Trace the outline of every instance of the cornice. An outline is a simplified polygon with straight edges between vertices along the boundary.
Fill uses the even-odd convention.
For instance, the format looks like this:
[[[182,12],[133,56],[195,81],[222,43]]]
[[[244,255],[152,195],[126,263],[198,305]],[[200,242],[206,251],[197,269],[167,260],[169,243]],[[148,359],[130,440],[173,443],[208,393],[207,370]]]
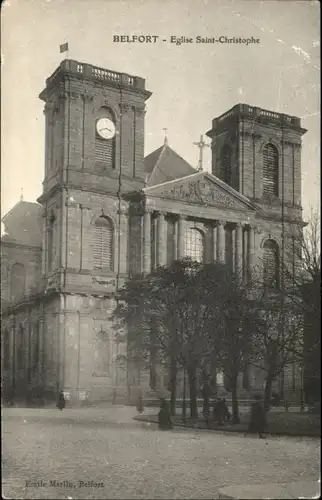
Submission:
[[[42,251],[42,246],[39,246],[27,245],[19,243],[3,241],[1,238],[1,246],[6,246],[10,247],[27,249],[35,251],[35,250]]]

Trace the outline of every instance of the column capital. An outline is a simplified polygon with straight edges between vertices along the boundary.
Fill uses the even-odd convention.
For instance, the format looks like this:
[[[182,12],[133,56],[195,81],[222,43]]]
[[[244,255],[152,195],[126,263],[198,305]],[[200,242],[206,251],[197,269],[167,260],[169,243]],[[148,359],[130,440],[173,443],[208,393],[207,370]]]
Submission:
[[[174,214],[174,215],[177,219],[178,220],[184,221],[187,220],[188,217],[186,215],[178,214]]]
[[[221,226],[225,226],[227,223],[227,221],[225,220],[218,220],[215,222],[216,226],[216,227]]]
[[[260,226],[256,225],[254,226],[253,227],[253,228],[256,234],[258,234],[258,235],[263,233],[263,230]]]
[[[255,231],[257,226],[253,224],[249,223],[247,225],[248,231],[256,232]]]
[[[240,228],[242,229],[245,225],[245,223],[243,222],[237,222],[235,225],[236,228]]]
[[[163,210],[155,210],[155,212],[159,218],[160,217],[163,216],[164,218],[167,214],[167,212]]]
[[[128,103],[123,103],[123,102],[119,104],[119,108],[121,113],[128,113],[132,108],[130,104]]]
[[[138,115],[140,116],[144,116],[146,113],[145,107],[139,106],[132,106],[132,110]]]
[[[143,214],[152,214],[156,212],[155,208],[151,206],[145,206],[143,209]]]
[[[93,101],[94,97],[94,95],[87,91],[85,91],[81,94],[81,98],[85,101],[89,102]]]

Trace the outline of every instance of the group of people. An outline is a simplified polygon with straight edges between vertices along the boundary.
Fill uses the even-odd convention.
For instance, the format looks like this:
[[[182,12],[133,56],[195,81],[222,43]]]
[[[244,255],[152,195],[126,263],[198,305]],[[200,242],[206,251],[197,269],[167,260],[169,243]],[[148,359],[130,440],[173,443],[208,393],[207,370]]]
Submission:
[[[215,402],[214,401],[213,412],[213,420],[220,425],[223,425],[224,423],[229,421],[231,417],[231,415],[228,409],[228,406],[225,399],[223,398],[217,398]]]
[[[255,401],[252,403],[250,419],[248,428],[248,432],[258,434],[260,438],[262,438],[267,426],[266,414],[260,396],[255,396]],[[222,425],[224,422],[228,422],[231,417],[225,398],[216,400],[213,409],[213,420],[217,423]],[[173,428],[169,403],[165,399],[161,399],[160,406],[160,410],[158,416],[159,428],[163,430],[168,430]],[[210,415],[209,412],[204,415],[209,425]]]
[[[250,421],[248,430],[252,433],[258,433],[260,438],[262,438],[266,428],[267,423],[266,420],[266,413],[262,404],[260,396],[255,396],[255,401],[252,403]],[[230,420],[231,416],[225,399],[218,398],[215,402],[213,408],[213,420],[217,423],[221,425]],[[158,414],[158,422],[160,430],[168,430],[173,428],[169,403],[167,402],[165,398],[161,398],[160,403],[160,410]],[[58,396],[57,407],[61,412],[65,407],[65,400],[64,391],[60,391]],[[143,400],[140,396],[137,406],[138,412],[143,413]],[[210,412],[205,411],[204,416],[207,422],[209,426]]]

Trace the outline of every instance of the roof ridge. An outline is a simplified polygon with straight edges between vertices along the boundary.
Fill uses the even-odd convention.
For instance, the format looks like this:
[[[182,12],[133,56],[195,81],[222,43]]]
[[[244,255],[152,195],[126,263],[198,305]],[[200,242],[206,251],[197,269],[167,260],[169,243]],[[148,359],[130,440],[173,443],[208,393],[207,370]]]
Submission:
[[[170,180],[171,181],[165,181],[165,182],[143,188],[143,192],[144,191],[148,189],[151,189],[168,184],[175,182],[177,182],[181,180],[185,180],[190,178],[191,177],[198,175],[204,174],[206,172],[200,172],[196,171],[196,172],[189,175]]]

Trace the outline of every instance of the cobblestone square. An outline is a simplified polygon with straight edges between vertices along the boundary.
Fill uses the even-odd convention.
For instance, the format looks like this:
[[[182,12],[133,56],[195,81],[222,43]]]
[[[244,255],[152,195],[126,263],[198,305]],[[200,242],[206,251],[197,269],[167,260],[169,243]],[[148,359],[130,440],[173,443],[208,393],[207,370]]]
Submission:
[[[126,407],[109,407],[85,409],[67,409],[61,412],[55,409],[40,409],[6,408],[2,410],[3,474],[2,494],[4,498],[39,499],[88,499],[151,498],[155,499],[178,498],[201,498],[216,499],[220,488],[241,484],[280,483],[303,480],[316,482],[319,478],[320,442],[319,438],[287,438],[271,437],[260,439],[235,433],[222,433],[182,429],[165,432],[159,431],[156,425],[132,420],[137,409]]]

